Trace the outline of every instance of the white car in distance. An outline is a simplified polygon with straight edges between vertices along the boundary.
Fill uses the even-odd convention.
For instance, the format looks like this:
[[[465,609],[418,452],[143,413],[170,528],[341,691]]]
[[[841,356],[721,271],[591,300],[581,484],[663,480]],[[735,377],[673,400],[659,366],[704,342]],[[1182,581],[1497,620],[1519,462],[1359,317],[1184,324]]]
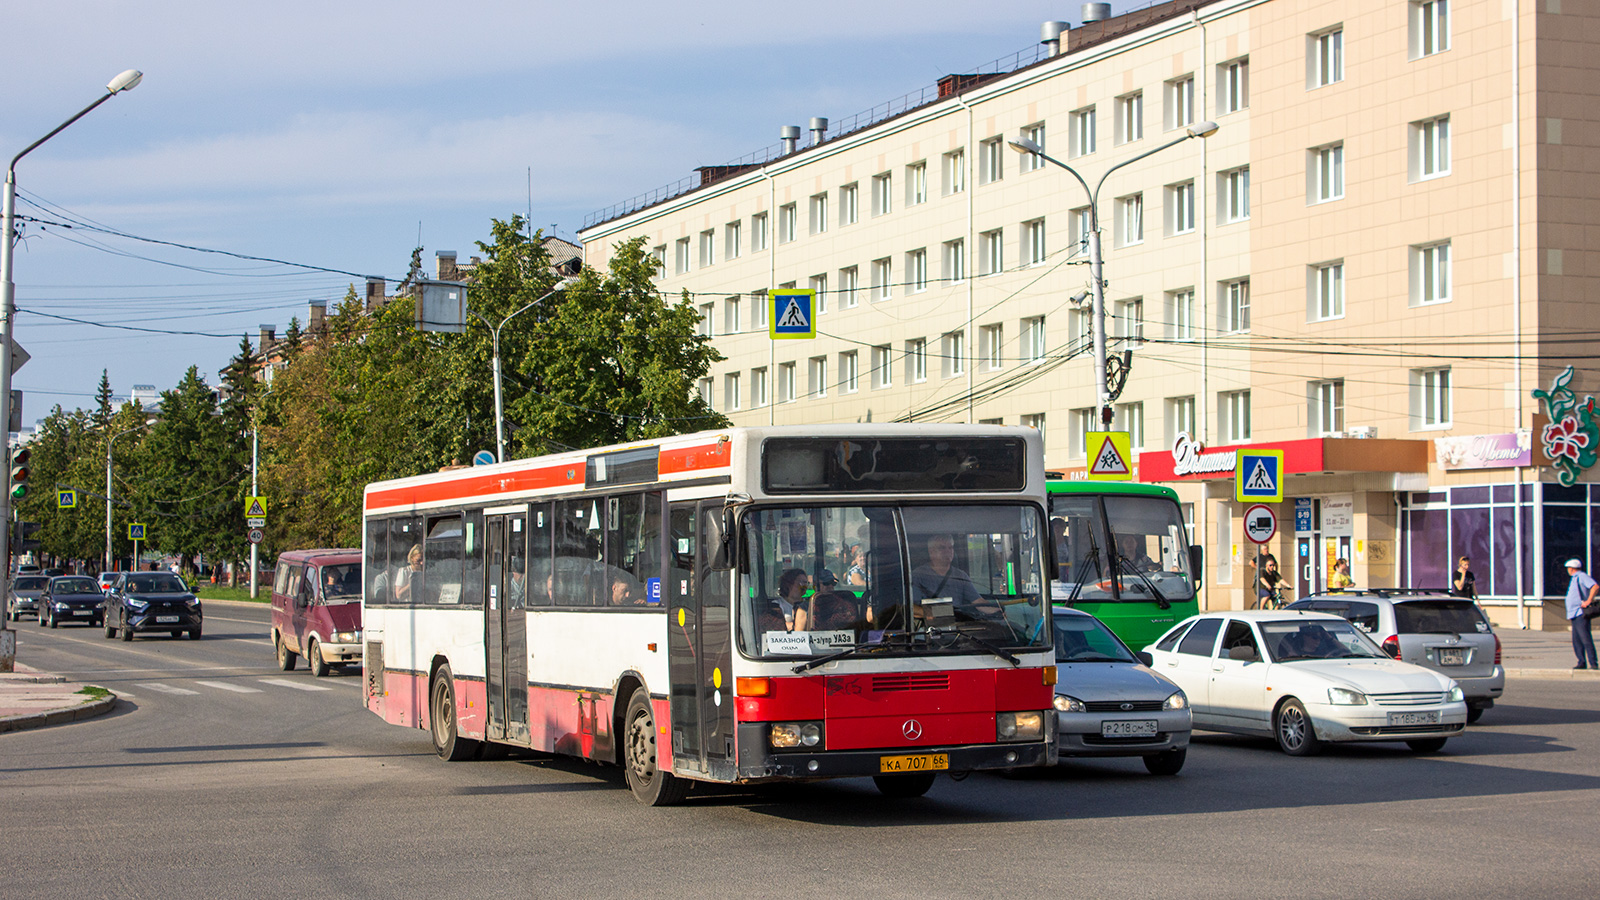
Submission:
[[[1188,697],[1196,729],[1273,737],[1286,754],[1301,756],[1316,753],[1324,742],[1405,741],[1414,752],[1435,753],[1466,727],[1467,709],[1459,684],[1438,672],[1393,659],[1344,619],[1330,614],[1294,611],[1223,611],[1200,614],[1179,623],[1148,649],[1155,670],[1180,686]]]

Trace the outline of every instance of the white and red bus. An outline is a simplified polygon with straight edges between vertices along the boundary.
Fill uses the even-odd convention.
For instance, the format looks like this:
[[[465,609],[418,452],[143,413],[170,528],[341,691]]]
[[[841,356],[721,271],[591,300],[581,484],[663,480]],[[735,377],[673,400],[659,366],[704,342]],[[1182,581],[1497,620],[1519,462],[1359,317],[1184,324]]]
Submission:
[[[938,774],[1054,763],[1053,689],[1045,480],[1038,431],[995,426],[841,425],[727,429],[369,484],[364,497],[364,616],[367,707],[391,723],[429,730],[443,759],[481,758],[511,745],[617,763],[640,801],[653,805],[679,801],[692,780],[735,784],[871,775],[885,794],[916,797]]]

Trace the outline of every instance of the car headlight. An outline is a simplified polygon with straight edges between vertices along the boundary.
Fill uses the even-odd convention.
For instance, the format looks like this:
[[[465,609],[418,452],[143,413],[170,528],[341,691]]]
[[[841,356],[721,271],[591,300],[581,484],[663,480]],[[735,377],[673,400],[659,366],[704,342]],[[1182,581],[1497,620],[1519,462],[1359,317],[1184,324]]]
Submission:
[[[336,632],[333,636],[333,640],[338,643],[356,643],[360,641],[361,637],[359,631],[350,631],[348,632]]]
[[[189,598],[186,602],[190,609],[199,609],[200,605],[200,600],[197,598]]]
[[[1329,703],[1335,705],[1364,705],[1368,702],[1365,694],[1355,690],[1339,687],[1329,687],[1328,692]]]
[[[1054,695],[1052,702],[1053,707],[1057,710],[1063,712],[1085,712],[1085,707],[1082,701],[1068,695],[1058,693]]]
[[[823,745],[821,722],[784,722],[772,724],[769,729],[769,742],[774,749],[791,749],[796,748],[821,749]]]
[[[149,604],[145,601],[128,598],[125,603],[132,609],[136,611],[141,612],[147,609]]]
[[[1163,710],[1177,710],[1186,709],[1188,706],[1186,695],[1181,690],[1173,693],[1163,702]]]
[[[1044,714],[1036,711],[1004,712],[996,714],[996,733],[998,741],[1029,741],[1042,739]]]
[[[1460,702],[1464,701],[1464,693],[1462,689],[1459,685],[1453,684],[1447,693],[1448,702]]]

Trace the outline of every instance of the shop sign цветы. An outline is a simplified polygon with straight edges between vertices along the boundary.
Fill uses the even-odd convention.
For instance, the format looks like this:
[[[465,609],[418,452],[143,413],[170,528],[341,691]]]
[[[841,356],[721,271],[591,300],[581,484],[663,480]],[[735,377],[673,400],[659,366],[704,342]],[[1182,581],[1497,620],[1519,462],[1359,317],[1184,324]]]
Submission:
[[[1435,439],[1435,460],[1440,469],[1447,471],[1516,467],[1532,465],[1531,432],[1525,430],[1511,433],[1447,437]]]

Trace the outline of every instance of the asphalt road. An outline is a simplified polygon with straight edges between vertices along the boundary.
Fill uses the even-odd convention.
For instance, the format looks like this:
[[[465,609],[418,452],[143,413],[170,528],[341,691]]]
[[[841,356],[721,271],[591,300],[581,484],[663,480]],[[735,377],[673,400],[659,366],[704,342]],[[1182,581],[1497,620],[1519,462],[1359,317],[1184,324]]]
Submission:
[[[0,895],[7,898],[411,898],[529,896],[982,897],[1134,896],[1139,897],[1571,897],[1592,890],[1593,866],[1585,861],[1600,799],[1600,684],[1523,680],[1509,684],[1506,700],[1437,757],[1417,757],[1398,744],[1335,748],[1314,759],[1290,759],[1266,741],[1199,735],[1180,777],[1151,778],[1138,760],[1072,764],[1028,777],[942,780],[920,801],[886,801],[867,779],[752,791],[697,791],[683,807],[650,810],[635,803],[615,769],[542,756],[446,765],[432,756],[425,732],[387,725],[360,707],[359,672],[319,679],[273,667],[264,609],[213,605],[202,642],[143,636],[131,644],[103,639],[99,630],[22,628],[20,657],[36,668],[107,686],[129,698],[111,714],[85,723],[0,735]]]

